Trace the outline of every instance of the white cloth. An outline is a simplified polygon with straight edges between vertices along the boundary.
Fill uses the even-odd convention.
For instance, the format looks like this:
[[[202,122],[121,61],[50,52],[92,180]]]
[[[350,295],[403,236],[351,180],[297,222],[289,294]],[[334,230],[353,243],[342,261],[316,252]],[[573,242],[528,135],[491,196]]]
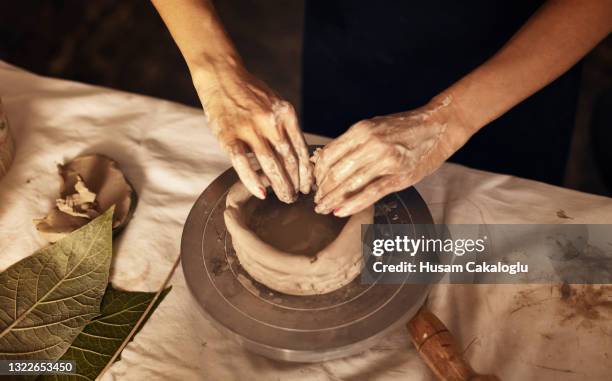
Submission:
[[[141,197],[134,218],[115,244],[113,280],[120,286],[136,290],[152,290],[158,287],[178,255],[183,224],[192,205],[203,189],[230,164],[209,132],[202,111],[170,102],[78,83],[41,77],[0,62],[0,91],[17,145],[17,153],[12,169],[0,182],[0,270],[30,254],[45,244],[34,228],[31,220],[46,214],[58,193],[59,179],[55,165],[84,152],[101,152],[117,160]],[[429,299],[430,307],[455,335],[461,346],[468,347],[465,355],[479,373],[495,373],[504,380],[610,380],[612,376],[612,314],[609,300],[588,313],[560,299],[557,286],[442,285],[434,288]],[[398,329],[369,351],[358,356],[317,364],[295,364],[273,361],[246,352],[220,334],[203,316],[187,288],[180,265],[172,279],[173,290],[103,379],[113,380],[431,380],[432,376],[414,350],[404,329]],[[447,164],[417,186],[439,223],[612,223],[612,200],[517,178],[469,169],[458,165]],[[556,213],[561,209],[573,220],[560,218]],[[603,298],[612,298],[610,289],[604,289]]]

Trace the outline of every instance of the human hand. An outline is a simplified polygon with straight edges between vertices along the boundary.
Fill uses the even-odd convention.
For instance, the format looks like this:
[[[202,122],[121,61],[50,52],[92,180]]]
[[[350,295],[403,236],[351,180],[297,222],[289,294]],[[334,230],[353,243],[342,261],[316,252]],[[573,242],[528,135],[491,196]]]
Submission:
[[[315,163],[314,174],[318,188],[315,196],[316,212],[326,214],[333,212],[337,216],[342,217],[354,214],[364,209],[386,195],[411,186],[436,169],[471,137],[471,129],[466,126],[453,106],[451,96],[447,96],[440,100],[436,98],[426,106],[407,112],[378,117],[356,123],[345,133],[327,145],[312,158]]]
[[[309,153],[294,110],[291,104],[281,99],[270,89],[240,66],[230,65],[215,69],[214,81],[207,75],[207,81],[200,82],[194,77],[194,82],[213,132],[223,148],[229,155],[233,165],[241,180],[253,195],[261,199],[266,197],[265,185],[270,184],[279,199],[287,203],[293,202],[297,197],[297,192],[309,193],[313,182],[313,167],[309,160]],[[263,173],[259,175],[248,157],[252,151]]]

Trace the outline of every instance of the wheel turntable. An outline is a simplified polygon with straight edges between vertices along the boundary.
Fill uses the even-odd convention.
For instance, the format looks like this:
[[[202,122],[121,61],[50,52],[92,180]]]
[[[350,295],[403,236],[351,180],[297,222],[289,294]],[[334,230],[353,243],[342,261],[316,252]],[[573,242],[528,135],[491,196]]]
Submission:
[[[418,310],[425,300],[430,286],[426,284],[362,284],[359,277],[349,284],[329,294],[310,296],[294,296],[282,294],[268,288],[251,278],[240,265],[231,244],[231,238],[226,230],[223,217],[227,192],[237,179],[236,171],[229,169],[216,179],[200,196],[190,212],[184,228],[181,245],[182,266],[188,286],[204,312],[217,327],[247,349],[273,359],[301,362],[318,362],[346,356],[365,351],[391,330],[406,323]],[[425,203],[414,187],[389,195],[376,203],[375,224],[433,224],[432,217]]]

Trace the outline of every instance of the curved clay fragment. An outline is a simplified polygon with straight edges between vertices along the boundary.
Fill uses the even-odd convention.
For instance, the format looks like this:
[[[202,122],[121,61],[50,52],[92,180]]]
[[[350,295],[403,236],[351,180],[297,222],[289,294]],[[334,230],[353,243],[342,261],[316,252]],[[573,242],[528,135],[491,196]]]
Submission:
[[[60,190],[60,197],[56,201],[56,205],[46,217],[35,221],[37,229],[49,241],[54,242],[85,224],[114,205],[115,207],[113,218],[113,234],[116,234],[128,224],[137,203],[137,194],[120,169],[117,162],[103,155],[93,154],[78,157],[68,163],[58,166],[59,173],[62,179]]]
[[[253,195],[238,181],[230,190],[227,197],[224,218],[227,229],[231,235],[234,249],[242,267],[257,281],[276,291],[293,295],[313,295],[329,293],[346,285],[359,275],[363,266],[361,243],[361,224],[372,224],[374,207],[370,207],[363,211],[350,217],[335,239],[313,256],[299,255],[281,250],[263,241],[249,226],[249,221],[251,210],[246,204]],[[304,229],[313,229],[305,226]]]

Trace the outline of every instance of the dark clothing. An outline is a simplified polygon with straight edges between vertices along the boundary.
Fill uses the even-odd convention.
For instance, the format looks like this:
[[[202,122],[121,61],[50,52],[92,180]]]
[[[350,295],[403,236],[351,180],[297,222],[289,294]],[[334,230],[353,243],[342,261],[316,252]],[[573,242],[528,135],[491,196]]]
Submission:
[[[417,1],[307,0],[304,40],[302,117],[305,131],[333,137],[340,135],[352,124],[362,119],[417,108],[485,61],[499,49],[534,12],[542,2],[531,0],[499,1],[481,0],[455,1],[447,0]],[[579,81],[579,68],[575,67],[562,77],[477,133],[451,160],[477,168],[535,179],[555,184],[562,183],[573,127]]]

